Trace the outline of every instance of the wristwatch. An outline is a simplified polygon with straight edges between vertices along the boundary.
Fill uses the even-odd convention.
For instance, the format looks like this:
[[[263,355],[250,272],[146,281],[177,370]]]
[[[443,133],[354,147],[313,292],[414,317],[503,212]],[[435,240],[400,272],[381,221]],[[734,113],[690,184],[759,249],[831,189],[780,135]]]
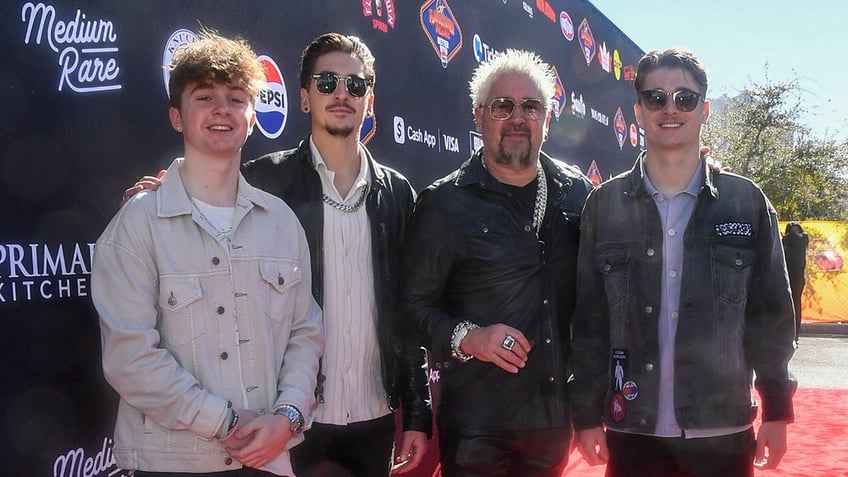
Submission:
[[[303,430],[305,425],[303,415],[295,406],[287,404],[283,404],[275,407],[274,412],[275,415],[282,415],[286,417],[290,420],[290,430],[293,435],[299,435]]]

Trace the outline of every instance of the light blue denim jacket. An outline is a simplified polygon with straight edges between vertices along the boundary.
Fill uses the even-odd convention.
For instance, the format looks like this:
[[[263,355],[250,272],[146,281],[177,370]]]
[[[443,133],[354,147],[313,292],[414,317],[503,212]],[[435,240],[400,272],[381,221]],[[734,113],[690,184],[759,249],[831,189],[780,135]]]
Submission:
[[[310,257],[304,233],[295,215],[281,200],[251,186],[240,175],[231,242],[216,240],[214,230],[191,205],[178,172],[182,159],[174,160],[158,191],[139,193],[118,212],[97,241],[92,274],[92,296],[101,320],[104,376],[121,396],[114,436],[114,453],[119,467],[149,471],[208,472],[238,469],[241,464],[229,457],[217,438],[227,415],[228,400],[236,408],[248,408],[261,414],[272,412],[275,405],[286,403],[296,406],[310,424],[320,355],[323,348],[321,312],[311,293]],[[302,436],[289,442],[289,447],[299,442]]]

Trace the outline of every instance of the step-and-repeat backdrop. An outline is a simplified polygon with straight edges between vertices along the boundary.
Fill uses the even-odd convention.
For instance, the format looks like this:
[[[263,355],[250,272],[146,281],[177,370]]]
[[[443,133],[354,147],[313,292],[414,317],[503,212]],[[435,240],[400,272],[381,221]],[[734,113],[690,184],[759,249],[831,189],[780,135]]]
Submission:
[[[511,47],[534,50],[555,67],[559,85],[546,152],[577,165],[597,182],[628,167],[644,144],[633,115],[633,75],[641,50],[587,0],[263,0],[217,1],[3,0],[0,13],[0,283],[0,475],[11,477],[116,477],[129,474],[113,463],[111,434],[117,399],[101,375],[98,321],[90,299],[90,269],[95,240],[116,211],[123,191],[139,177],[163,169],[181,150],[182,138],[170,128],[164,66],[177,46],[194,40],[202,26],[246,38],[265,62],[268,87],[257,99],[258,127],[244,148],[244,160],[275,150],[295,147],[307,132],[309,118],[299,110],[299,53],[312,38],[329,30],[361,36],[377,56],[376,115],[364,126],[361,137],[379,160],[408,174],[417,190],[457,167],[482,142],[473,125],[466,83],[477,64]],[[430,475],[432,466],[416,474]]]

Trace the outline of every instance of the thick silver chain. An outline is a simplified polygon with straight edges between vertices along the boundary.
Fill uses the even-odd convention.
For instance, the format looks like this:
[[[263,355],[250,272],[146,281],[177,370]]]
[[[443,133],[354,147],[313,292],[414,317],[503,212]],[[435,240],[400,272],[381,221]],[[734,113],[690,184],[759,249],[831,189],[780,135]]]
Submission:
[[[362,186],[360,196],[354,204],[348,204],[337,201],[330,197],[326,194],[322,194],[322,200],[327,204],[345,213],[353,213],[364,203],[368,190],[368,186]]]

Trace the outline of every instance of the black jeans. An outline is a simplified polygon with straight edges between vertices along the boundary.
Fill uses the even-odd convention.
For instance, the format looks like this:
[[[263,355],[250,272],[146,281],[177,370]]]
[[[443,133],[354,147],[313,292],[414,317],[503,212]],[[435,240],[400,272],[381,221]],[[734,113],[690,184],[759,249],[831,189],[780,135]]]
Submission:
[[[244,467],[236,470],[204,473],[187,473],[165,472],[154,472],[136,471],[134,474],[135,477],[197,477],[201,476],[206,477],[279,477],[274,474],[247,467]]]
[[[570,427],[515,431],[506,431],[494,433],[463,433],[440,428],[439,439],[441,470],[443,477],[479,477],[483,476],[524,477],[560,477],[566,466],[571,448],[572,432]]]
[[[610,458],[607,464],[606,477],[754,477],[753,464],[756,448],[753,428],[740,433],[708,438],[664,438],[608,431],[606,437]]]
[[[389,477],[392,460],[394,437],[394,416],[390,414],[374,420],[354,423],[344,426],[313,423],[312,428],[304,433],[305,441],[291,449],[292,467],[298,477]]]

